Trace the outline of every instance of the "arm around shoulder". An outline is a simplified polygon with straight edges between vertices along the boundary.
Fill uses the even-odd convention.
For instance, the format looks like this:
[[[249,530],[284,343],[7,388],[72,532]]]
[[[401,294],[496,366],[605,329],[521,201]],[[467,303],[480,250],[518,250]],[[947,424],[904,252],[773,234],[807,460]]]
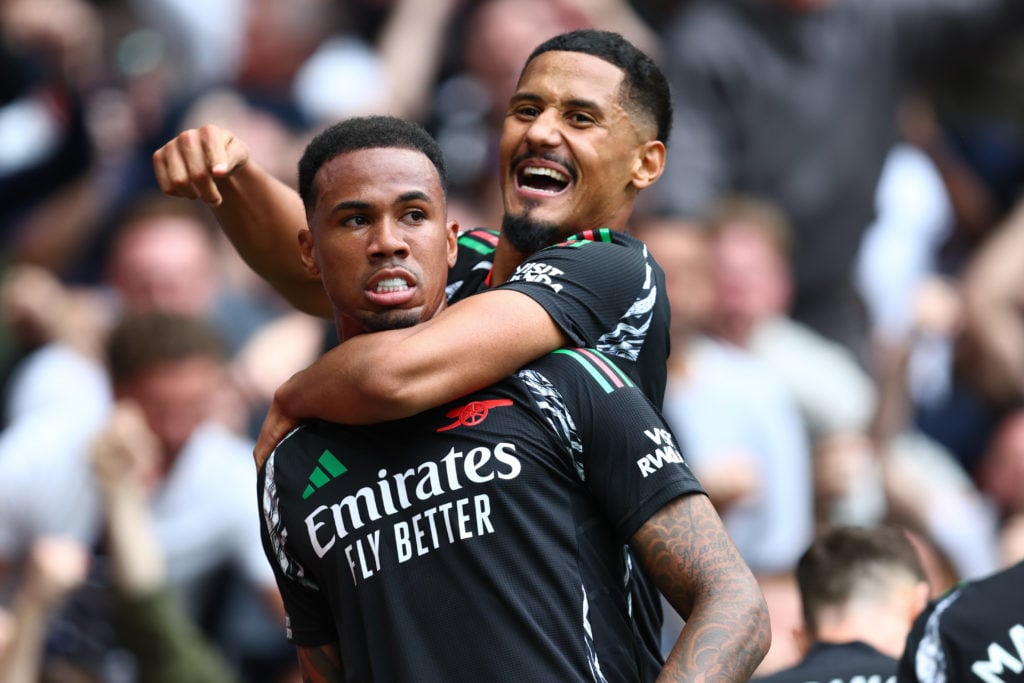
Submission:
[[[431,320],[413,327],[361,335],[344,342],[280,387],[275,398],[286,415],[296,418],[312,417],[353,424],[376,422],[406,417],[447,402],[503,379],[525,364],[565,344],[568,339],[539,303],[525,295],[514,291],[493,290],[467,298],[441,312]]]
[[[330,317],[330,308],[320,282],[304,270],[299,255],[298,232],[306,226],[304,206],[297,192],[250,159],[247,146],[230,131],[213,125],[183,131],[153,154],[154,171],[161,189],[168,195],[190,199],[201,199],[211,207],[224,232],[245,262],[299,310],[324,317]]]

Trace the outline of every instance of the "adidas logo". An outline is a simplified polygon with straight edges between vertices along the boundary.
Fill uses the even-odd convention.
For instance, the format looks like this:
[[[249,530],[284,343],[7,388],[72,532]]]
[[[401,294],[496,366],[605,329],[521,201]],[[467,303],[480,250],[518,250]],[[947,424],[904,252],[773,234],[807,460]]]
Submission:
[[[308,499],[315,491],[323,486],[333,479],[347,472],[347,467],[340,462],[333,453],[325,449],[318,459],[319,465],[315,467],[309,477],[309,483],[303,493],[302,498],[304,500]]]

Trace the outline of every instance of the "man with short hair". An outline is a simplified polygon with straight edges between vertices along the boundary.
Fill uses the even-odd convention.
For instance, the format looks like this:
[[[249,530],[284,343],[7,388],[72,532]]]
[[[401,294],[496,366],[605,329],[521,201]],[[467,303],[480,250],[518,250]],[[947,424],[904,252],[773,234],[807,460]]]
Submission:
[[[618,34],[585,29],[558,35],[538,46],[527,61],[507,111],[500,143],[500,170],[506,218],[502,233],[476,229],[460,236],[457,266],[449,272],[449,308],[416,328],[385,331],[380,339],[350,338],[279,388],[256,444],[257,464],[303,416],[361,425],[411,416],[503,379],[527,363],[566,344],[593,347],[612,356],[658,408],[663,399],[668,348],[668,305],[662,272],[642,243],[623,233],[638,193],[654,184],[662,172],[671,123],[671,98],[666,78],[650,58]],[[154,154],[154,166],[162,188],[170,194],[207,200],[229,238],[249,265],[300,309],[328,316],[330,310],[320,280],[309,276],[296,256],[295,235],[306,226],[301,198],[252,162],[244,145],[228,131],[208,126],[183,132]],[[634,608],[659,631],[661,620],[658,596],[640,575]],[[654,657],[661,650],[657,637],[646,645]]]
[[[915,549],[903,530],[889,526],[867,527],[835,526],[820,533],[797,563],[796,576],[802,602],[804,625],[796,637],[804,653],[803,659],[795,666],[758,679],[759,683],[802,683],[806,681],[832,681],[875,680],[891,683],[910,625],[928,601],[929,585]]]
[[[388,344],[351,339],[282,386],[259,441],[258,455],[262,457],[299,417],[317,417],[350,423],[366,423],[408,416],[503,378],[526,363],[567,343],[596,346],[624,361],[624,368],[659,406],[664,393],[668,330],[662,273],[641,244],[623,233],[638,193],[655,182],[662,172],[671,119],[671,98],[665,77],[649,57],[614,33],[585,30],[558,35],[537,47],[527,62],[507,112],[499,147],[505,218],[502,233],[474,229],[461,237],[458,264],[449,277],[452,307],[416,330],[388,331]],[[329,313],[321,284],[304,272],[295,254],[295,234],[304,227],[303,207],[295,193],[250,161],[246,147],[228,131],[208,126],[183,132],[154,154],[154,166],[161,186],[167,193],[209,201],[229,238],[250,265],[299,308],[322,315]],[[564,243],[581,230],[582,238]]]
[[[256,482],[249,460],[252,444],[215,421],[215,402],[224,380],[223,341],[207,321],[185,315],[151,311],[129,313],[112,330],[106,343],[107,373],[115,400],[136,405],[146,429],[135,430],[123,443],[153,463],[147,482],[157,541],[167,560],[167,585],[190,619],[211,618],[220,622],[217,644],[248,656],[252,633],[275,635],[281,602],[272,573],[264,562],[256,512],[251,508],[251,492]],[[34,539],[42,535],[65,535],[100,551],[104,532],[101,494],[88,461],[93,441],[116,426],[119,410],[112,405],[104,418],[84,420],[71,411],[37,411],[0,434],[0,563],[11,567],[11,580]],[[93,649],[104,643],[108,631],[94,627],[92,609],[70,610],[75,620],[85,614],[87,623],[75,621],[69,637],[54,641],[77,659],[110,655]],[[240,579],[229,596],[214,594],[226,574]],[[263,655],[275,647],[288,649],[283,637],[263,641]],[[233,611],[242,604],[249,618],[242,630]],[[86,593],[81,599],[89,606],[96,593]],[[95,565],[103,575],[106,563]]]
[[[311,680],[604,681],[692,680],[698,674],[723,680],[747,680],[768,648],[769,626],[763,598],[709,502],[683,460],[666,425],[632,380],[599,350],[565,348],[545,356],[501,382],[406,419],[367,427],[308,421],[287,434],[259,472],[265,550],[278,578],[303,672]],[[444,280],[457,251],[457,224],[446,217],[444,164],[434,141],[420,127],[394,118],[372,117],[338,123],[312,141],[300,165],[300,184],[310,226],[299,237],[304,268],[323,282],[343,344],[355,337],[379,344],[391,343],[384,330],[421,327],[445,306]],[[662,671],[646,646],[652,635],[630,607],[635,568],[627,544],[687,624]]]

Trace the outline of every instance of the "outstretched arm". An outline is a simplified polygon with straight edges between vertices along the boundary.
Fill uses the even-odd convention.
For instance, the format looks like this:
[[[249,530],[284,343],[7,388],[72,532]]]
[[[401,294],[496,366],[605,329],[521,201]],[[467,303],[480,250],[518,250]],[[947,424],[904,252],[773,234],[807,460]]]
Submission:
[[[708,498],[700,493],[677,498],[663,507],[633,535],[632,544],[645,570],[686,623],[657,681],[747,681],[767,652],[771,641],[769,617],[764,599],[750,569],[740,556]]]
[[[569,340],[543,307],[524,293],[507,290],[491,290],[468,298],[449,307],[429,321],[413,327],[356,336],[331,350],[306,369],[296,374],[278,389],[256,444],[256,465],[261,465],[272,449],[295,424],[297,418],[317,418],[352,424],[366,424],[405,417],[442,404],[503,379],[523,365],[566,344]]]
[[[203,200],[210,206],[225,233],[245,262],[299,310],[326,318],[331,317],[331,309],[319,279],[310,277],[300,262],[297,233],[306,226],[304,207],[297,193],[250,159],[247,146],[230,131],[214,125],[208,125],[184,131],[155,152],[153,158],[154,170],[161,189],[171,196]]]

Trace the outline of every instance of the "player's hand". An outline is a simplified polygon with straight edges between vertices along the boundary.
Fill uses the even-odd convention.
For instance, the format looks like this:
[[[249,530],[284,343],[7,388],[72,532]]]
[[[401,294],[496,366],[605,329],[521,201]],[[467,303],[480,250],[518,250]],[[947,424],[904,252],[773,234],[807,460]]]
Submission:
[[[199,128],[185,130],[156,151],[153,156],[154,171],[162,191],[168,195],[192,199],[201,199],[212,206],[220,206],[222,199],[216,180],[228,177],[249,161],[249,151],[246,145],[230,131],[215,125],[209,124]]]
[[[299,420],[285,414],[281,408],[279,401],[275,398],[272,402],[260,430],[254,449],[254,458],[257,470],[262,467],[275,447],[291,430],[298,426]]]

